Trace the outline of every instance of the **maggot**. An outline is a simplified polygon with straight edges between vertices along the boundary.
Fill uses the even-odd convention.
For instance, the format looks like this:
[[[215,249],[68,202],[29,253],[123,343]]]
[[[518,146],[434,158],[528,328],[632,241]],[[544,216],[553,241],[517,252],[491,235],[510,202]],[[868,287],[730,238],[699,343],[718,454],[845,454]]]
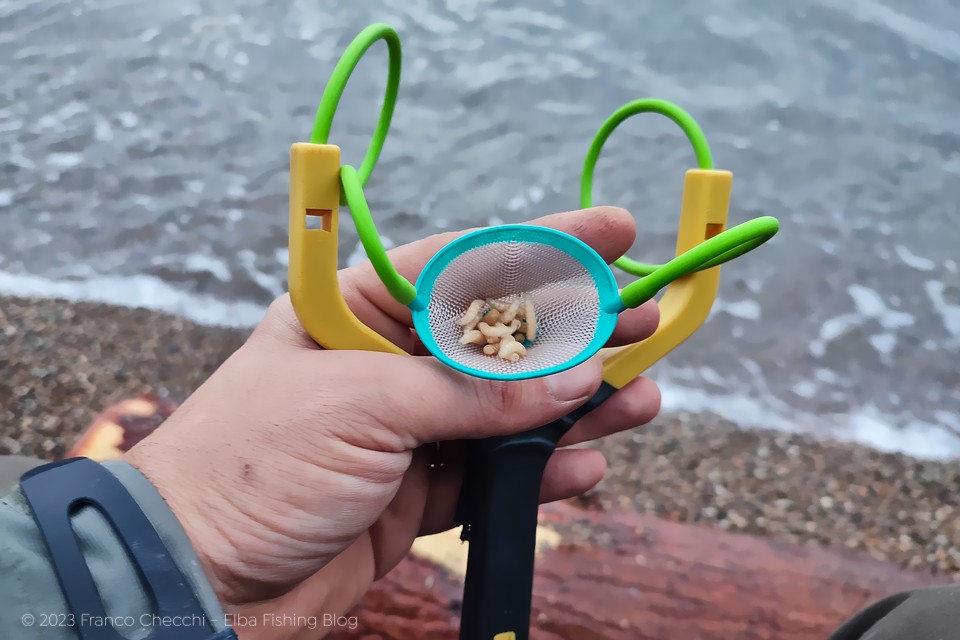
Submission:
[[[473,344],[482,345],[486,344],[486,337],[478,330],[474,329],[465,332],[463,336],[460,340],[460,344]]]
[[[459,321],[463,334],[459,341],[463,345],[473,344],[481,347],[485,355],[498,357],[510,362],[516,362],[526,355],[527,350],[523,343],[528,344],[535,338],[537,327],[532,301],[525,295],[509,296],[507,303],[498,299],[474,299]]]
[[[516,317],[518,311],[521,303],[519,298],[513,300],[509,307],[502,313],[501,321],[507,324],[512,323]]]
[[[527,299],[525,303],[526,338],[531,341],[536,339],[537,333],[537,322],[532,301]]]
[[[500,318],[500,313],[496,308],[491,308],[482,316],[481,320],[489,325],[493,326]]]
[[[485,305],[484,301],[476,298],[470,305],[459,321],[460,325],[471,329],[475,327],[480,317],[480,314]]]
[[[478,328],[486,337],[493,337],[495,336],[501,338],[507,335],[512,335],[519,327],[519,322],[516,321],[508,326],[500,323],[492,326],[483,321],[478,324]]]
[[[509,307],[509,303],[503,302],[496,300],[488,298],[486,300],[486,304],[497,311],[502,313]]]
[[[520,343],[514,340],[510,340],[510,341],[502,343],[498,352],[498,356],[503,359],[513,362],[517,362],[522,357],[526,354],[526,348]]]

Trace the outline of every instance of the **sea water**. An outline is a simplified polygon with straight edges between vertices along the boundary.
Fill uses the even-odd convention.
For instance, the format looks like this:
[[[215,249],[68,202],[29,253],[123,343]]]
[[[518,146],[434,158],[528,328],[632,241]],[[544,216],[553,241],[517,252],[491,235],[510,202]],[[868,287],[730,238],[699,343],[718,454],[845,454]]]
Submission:
[[[935,458],[960,454],[960,118],[960,6],[949,0],[855,0],[622,2],[471,0],[267,3],[250,0],[0,0],[0,293],[89,299],[168,310],[206,323],[252,325],[285,286],[288,146],[307,138],[323,85],[345,45],[367,23],[386,20],[402,33],[405,63],[393,129],[367,191],[372,209],[390,243],[401,244],[441,230],[525,220],[541,214],[577,208],[580,163],[595,129],[616,106],[651,95],[680,103],[698,119],[711,141],[717,166],[735,172],[731,223],[766,213],[780,217],[783,229],[773,244],[724,268],[720,295],[708,324],[652,371],[664,389],[666,411],[716,412],[742,424],[809,431]],[[693,154],[673,124],[648,115],[624,124],[607,145],[597,169],[595,201],[629,208],[640,229],[631,257],[656,262],[671,255],[684,170],[693,166]],[[332,129],[347,162],[359,163],[376,119],[386,71],[386,49],[377,46],[358,68]],[[347,222],[342,230],[344,264],[364,257]]]

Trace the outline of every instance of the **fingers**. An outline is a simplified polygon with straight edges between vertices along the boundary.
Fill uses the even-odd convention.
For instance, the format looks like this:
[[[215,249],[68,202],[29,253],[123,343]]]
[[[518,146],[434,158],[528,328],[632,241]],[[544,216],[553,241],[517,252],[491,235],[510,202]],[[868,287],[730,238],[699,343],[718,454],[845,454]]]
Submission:
[[[604,476],[606,469],[606,461],[600,452],[584,449],[556,450],[547,464],[541,486],[540,499],[542,503],[578,496],[594,487]],[[446,530],[454,526],[454,516],[459,498],[464,474],[462,443],[443,443],[443,447],[451,447],[451,461],[444,468],[430,470],[430,485],[424,514],[419,535],[429,535]]]
[[[604,403],[581,419],[562,439],[559,446],[568,446],[597,439],[650,422],[659,412],[661,401],[660,391],[656,384],[648,378],[638,377],[620,389]]]
[[[367,326],[408,352],[415,352],[419,344],[410,328],[411,318],[409,308],[393,300],[369,264],[365,263],[339,271],[341,294],[354,314]],[[590,209],[549,215],[533,220],[530,224],[549,227],[569,233],[589,244],[610,263],[628,250],[635,237],[635,222],[627,211],[614,207],[597,207]],[[275,300],[255,333],[255,337],[270,337],[297,347],[317,348],[299,324],[287,294]],[[389,254],[398,271],[411,281],[415,281],[426,262],[443,247],[468,231],[438,234],[394,249]],[[608,347],[635,342],[651,335],[656,328],[658,313],[655,303],[650,302],[637,309],[623,312]]]
[[[553,228],[571,234],[594,248],[607,262],[611,262],[625,253],[633,243],[636,230],[635,221],[626,210],[614,207],[596,207],[590,209],[549,215],[533,220],[527,224]],[[388,332],[397,333],[397,328],[389,325],[398,322],[408,326],[412,323],[409,309],[392,298],[375,273],[369,262],[340,271],[340,286],[348,304],[363,322],[386,337]],[[397,248],[388,253],[398,272],[413,283],[425,264],[442,248],[471,230],[438,234]]]
[[[651,300],[634,309],[627,309],[618,316],[617,323],[613,333],[606,346],[610,347],[631,344],[649,338],[657,329],[660,318],[659,308],[656,302]]]
[[[552,456],[546,468],[541,488],[540,501],[544,503],[565,499],[580,495],[591,489],[601,481],[606,471],[606,460],[601,452],[585,449],[572,449],[570,450],[558,450]]]
[[[317,379],[302,381],[305,386],[319,385],[334,372],[339,383],[349,388],[351,393],[341,393],[338,403],[343,405],[332,424],[338,425],[337,437],[359,446],[370,448],[372,441],[388,448],[398,447],[410,450],[429,442],[479,438],[517,433],[551,422],[585,402],[599,388],[602,372],[597,358],[563,372],[543,378],[509,382],[493,381],[467,376],[451,370],[434,359],[362,352],[325,351],[307,355],[316,356],[316,362],[300,374]]]

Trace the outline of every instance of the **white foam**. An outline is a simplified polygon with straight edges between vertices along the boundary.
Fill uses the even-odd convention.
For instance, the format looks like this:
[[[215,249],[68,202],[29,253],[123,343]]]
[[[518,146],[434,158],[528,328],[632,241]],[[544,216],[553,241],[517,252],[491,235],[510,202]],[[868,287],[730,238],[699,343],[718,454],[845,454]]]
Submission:
[[[910,326],[916,322],[913,315],[906,312],[897,311],[887,307],[882,297],[877,291],[858,284],[851,284],[847,289],[849,294],[853,299],[858,311],[864,316],[878,321],[885,329],[895,329]]]
[[[58,168],[70,168],[81,164],[83,160],[83,154],[71,152],[55,152],[46,156],[46,161],[48,165]]]
[[[71,101],[60,107],[56,112],[43,115],[37,121],[38,126],[42,129],[47,129],[59,127],[64,122],[73,117],[87,112],[89,107],[77,101]]]
[[[211,296],[184,292],[155,277],[142,275],[128,277],[98,276],[80,280],[52,280],[36,276],[0,271],[0,292],[18,297],[60,298],[72,301],[89,301],[127,307],[139,307],[178,315],[203,325],[231,327],[251,327],[258,323],[265,311],[265,306],[245,301],[224,301]]]
[[[763,21],[759,20],[745,20],[738,16],[737,18],[729,18],[725,17],[721,14],[713,14],[707,16],[704,22],[705,26],[710,33],[727,38],[740,40],[755,38],[763,33],[764,25]]]
[[[742,427],[769,428],[786,431],[801,432],[816,436],[860,443],[885,452],[899,452],[915,457],[940,460],[953,458],[960,455],[960,438],[953,431],[960,432],[960,420],[943,412],[937,412],[936,417],[940,424],[914,419],[904,421],[880,411],[872,404],[853,409],[843,414],[817,415],[802,412],[795,409],[777,409],[767,402],[738,393],[723,394],[709,393],[700,388],[692,388],[667,382],[660,382],[663,412],[711,413],[734,422]],[[802,386],[801,391],[810,391]]]
[[[280,280],[261,271],[256,266],[256,262],[257,254],[248,248],[237,252],[237,258],[241,266],[255,283],[275,297],[283,294],[283,286]]]
[[[537,108],[544,112],[556,115],[575,116],[592,116],[593,112],[590,107],[570,101],[563,101],[545,100],[537,103]]]
[[[140,41],[144,43],[149,43],[159,35],[160,35],[160,29],[155,27],[151,27],[142,32],[140,36]]]
[[[906,265],[918,270],[925,271],[931,271],[935,269],[936,264],[933,260],[913,254],[907,247],[900,245],[896,245],[894,249],[897,255]]]
[[[817,392],[817,385],[813,382],[806,379],[795,384],[791,389],[798,396],[809,399],[815,397]]]
[[[113,130],[108,121],[101,116],[97,115],[95,119],[95,136],[98,141],[108,142],[114,140],[114,135]]]
[[[844,437],[882,451],[901,452],[917,457],[933,459],[947,459],[955,456],[960,448],[960,438],[941,427],[927,422],[916,420],[902,428],[892,426],[887,418],[874,407],[870,406],[862,410],[844,415],[838,425]]]
[[[869,320],[876,320],[887,332],[870,338],[871,344],[879,351],[888,347],[892,349],[891,338],[895,344],[896,339],[895,330],[901,328],[914,325],[916,319],[912,314],[890,308],[879,293],[872,289],[858,284],[851,284],[847,289],[856,309],[856,313],[847,313],[824,321],[821,325],[818,337],[810,342],[809,351],[814,357],[824,357],[828,344],[842,336],[853,327],[862,325]]]
[[[814,378],[817,380],[826,384],[838,386],[849,386],[850,380],[847,378],[830,369],[819,367],[814,372]]]
[[[948,302],[945,297],[945,287],[944,283],[937,281],[927,281],[924,286],[925,290],[933,305],[935,310],[939,313],[943,321],[945,328],[954,336],[960,337],[960,305],[954,305]]]
[[[716,299],[710,313],[717,313],[724,312],[730,315],[741,319],[752,320],[760,320],[762,315],[761,306],[754,300],[745,300],[730,302],[720,299]]]
[[[698,371],[700,378],[706,382],[722,388],[726,386],[728,382],[725,378],[712,368],[706,367],[700,367]]]
[[[856,314],[844,314],[827,320],[821,324],[818,338],[811,340],[809,346],[809,351],[814,357],[821,358],[826,354],[826,345],[846,333],[849,329],[862,323],[863,318]]]
[[[117,117],[123,127],[128,128],[133,128],[138,124],[139,120],[138,116],[132,112],[123,112],[119,114],[118,113]]]
[[[231,272],[229,267],[226,262],[218,258],[203,254],[191,254],[186,257],[183,265],[188,271],[199,272],[208,272],[222,282],[229,282],[231,279]]]
[[[891,333],[883,333],[875,335],[869,337],[869,342],[882,357],[887,358],[891,355],[897,343],[897,337]]]
[[[532,204],[540,203],[544,198],[546,193],[543,187],[537,185],[533,185],[524,192],[514,196],[507,202],[507,209],[514,212],[525,210]],[[503,224],[503,221],[498,217],[491,218],[490,226],[495,226],[499,224]],[[495,223],[493,220],[500,221]]]
[[[710,393],[700,388],[692,388],[668,382],[658,381],[662,399],[661,407],[663,412],[684,412],[697,413],[702,412],[713,413],[743,426],[761,426],[784,430],[790,429],[792,425],[769,407],[755,399],[742,394],[728,394]]]
[[[849,328],[859,325],[862,321],[862,317],[855,314],[845,314],[828,320],[821,324],[819,338],[826,343],[834,340],[844,334]]]
[[[952,61],[960,60],[960,37],[951,28],[940,28],[940,25],[922,22],[911,16],[888,7],[883,3],[872,0],[820,0],[821,3],[829,5],[848,13],[859,21],[876,24],[897,34],[910,44]]]
[[[358,241],[352,252],[347,256],[347,266],[354,266],[367,260],[367,256],[362,244]]]

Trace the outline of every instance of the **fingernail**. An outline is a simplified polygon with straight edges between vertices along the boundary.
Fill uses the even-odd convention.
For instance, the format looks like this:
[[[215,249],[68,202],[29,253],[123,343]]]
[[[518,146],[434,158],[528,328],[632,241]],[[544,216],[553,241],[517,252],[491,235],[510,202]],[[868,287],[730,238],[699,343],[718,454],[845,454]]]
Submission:
[[[545,383],[550,394],[556,401],[567,402],[584,398],[591,392],[596,385],[599,374],[599,368],[595,362],[590,361],[568,370],[545,378]]]

